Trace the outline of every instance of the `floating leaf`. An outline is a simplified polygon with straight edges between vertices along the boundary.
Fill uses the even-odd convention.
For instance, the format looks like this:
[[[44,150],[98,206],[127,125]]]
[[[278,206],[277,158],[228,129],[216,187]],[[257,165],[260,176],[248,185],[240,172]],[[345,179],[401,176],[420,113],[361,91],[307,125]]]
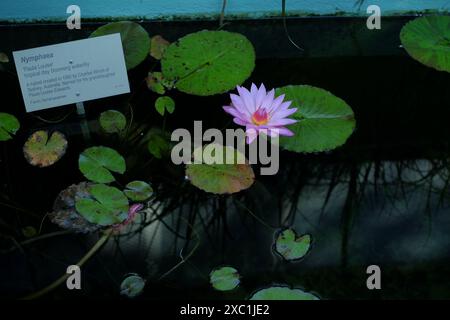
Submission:
[[[79,157],[79,168],[80,170],[86,178],[92,181],[102,183],[109,183],[116,180],[113,176],[110,171],[122,174],[126,171],[126,166],[124,158],[115,150],[107,147],[92,147],[85,150]]]
[[[126,125],[126,118],[121,112],[114,110],[109,110],[102,113],[101,114],[99,120],[101,126],[105,132],[110,133],[116,133],[121,131],[125,129]]]
[[[288,261],[301,259],[306,255],[310,248],[311,240],[311,236],[308,234],[298,237],[295,231],[291,229],[285,229],[278,234],[275,244],[275,251]]]
[[[165,96],[158,98],[155,103],[155,107],[159,114],[160,114],[163,116],[166,110],[171,114],[174,112],[175,108],[175,102],[172,98]]]
[[[143,278],[136,274],[131,274],[125,278],[122,282],[120,286],[120,291],[121,295],[124,295],[130,298],[133,298],[141,294],[145,286],[145,281]]]
[[[300,289],[291,289],[287,287],[279,286],[271,287],[259,290],[252,295],[249,300],[320,300],[320,298],[311,293],[306,292]]]
[[[218,194],[228,194],[235,193],[248,188],[254,183],[255,176],[252,168],[246,160],[243,154],[231,147],[214,144],[210,144],[203,149],[196,149],[194,152],[194,163],[186,165],[186,175],[193,185],[207,192]],[[209,150],[208,152],[201,154],[204,150]],[[203,163],[195,163],[195,161],[200,161]],[[232,160],[229,161],[228,157]]]
[[[210,274],[210,282],[213,287],[217,290],[222,291],[227,291],[235,289],[239,285],[240,281],[240,276],[238,272],[239,271],[232,267],[222,267],[212,271]]]
[[[68,143],[65,137],[61,132],[55,131],[50,136],[48,131],[41,130],[33,133],[24,144],[23,150],[25,158],[31,165],[41,167],[47,167],[52,165],[62,158],[66,152]]]
[[[9,62],[9,58],[5,53],[1,52],[0,53],[0,63],[7,63]]]
[[[156,128],[152,128],[149,133],[148,146],[149,151],[155,158],[160,159],[165,155],[170,153],[171,148],[170,139],[170,135],[166,132]]]
[[[92,198],[81,198],[76,201],[76,210],[86,219],[90,222],[103,226],[107,226],[120,223],[125,220],[128,216],[129,205],[126,196],[121,191],[114,187],[112,187],[102,184],[97,184],[89,187],[89,193]]]
[[[170,44],[170,42],[166,40],[161,36],[157,35],[151,38],[151,42],[150,55],[156,59],[161,60],[167,48]]]
[[[400,34],[400,38],[403,46],[410,56],[425,65],[441,71],[450,72],[450,16],[426,16],[418,18],[406,24],[402,29]]]
[[[0,141],[6,141],[12,139],[12,136],[19,130],[20,126],[20,124],[16,117],[10,114],[0,112]]]
[[[94,232],[101,228],[101,226],[90,222],[77,212],[75,205],[77,200],[84,198],[91,198],[89,191],[89,187],[95,184],[88,182],[81,182],[81,183],[72,185],[60,192],[53,205],[53,211],[48,214],[51,221],[62,228],[78,233],[89,233]]]
[[[164,94],[166,89],[162,82],[162,73],[160,72],[155,72],[153,73],[149,72],[147,77],[146,79],[147,87],[152,91],[158,94],[162,95]]]
[[[297,123],[287,126],[296,134],[292,137],[284,137],[280,138],[280,145],[284,148],[291,151],[308,153],[313,152],[320,152],[334,149],[344,144],[352,133],[355,127],[355,121],[353,111],[344,101],[325,90],[320,88],[304,85],[299,85],[295,86],[287,86],[276,90],[277,95],[285,94],[285,100],[291,100],[293,107],[298,108],[297,112],[289,117],[299,120]]]
[[[168,47],[161,62],[163,75],[169,80],[176,81],[176,88],[181,91],[186,93],[204,96],[222,93],[232,89],[237,85],[241,84],[249,77],[255,66],[255,52],[253,46],[246,37],[240,34],[223,31],[202,31],[190,34],[180,39]]]
[[[152,188],[148,183],[141,181],[134,181],[129,183],[128,183],[124,192],[129,199],[133,201],[140,202],[144,201],[149,199],[153,193],[153,189]]]
[[[129,70],[135,67],[145,60],[148,55],[150,47],[150,39],[146,30],[137,23],[128,21],[122,21],[118,22],[112,22],[100,27],[93,32],[89,37],[94,37],[107,35],[116,33],[120,33],[125,59],[127,69]]]

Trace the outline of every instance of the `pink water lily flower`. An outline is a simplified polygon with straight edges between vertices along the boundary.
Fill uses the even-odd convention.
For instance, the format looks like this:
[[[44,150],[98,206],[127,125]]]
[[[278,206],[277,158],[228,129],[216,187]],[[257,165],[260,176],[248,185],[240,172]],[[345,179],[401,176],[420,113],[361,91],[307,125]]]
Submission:
[[[249,144],[257,137],[259,133],[263,132],[273,137],[280,135],[288,136],[292,136],[295,134],[284,126],[298,122],[297,120],[286,118],[296,112],[298,108],[293,108],[289,109],[292,101],[284,101],[285,95],[283,94],[275,98],[275,90],[273,89],[268,92],[263,84],[258,88],[253,83],[250,91],[243,87],[237,86],[238,95],[234,94],[230,94],[231,100],[231,104],[222,108],[234,117],[233,121],[238,125],[245,126],[246,130],[247,143]]]

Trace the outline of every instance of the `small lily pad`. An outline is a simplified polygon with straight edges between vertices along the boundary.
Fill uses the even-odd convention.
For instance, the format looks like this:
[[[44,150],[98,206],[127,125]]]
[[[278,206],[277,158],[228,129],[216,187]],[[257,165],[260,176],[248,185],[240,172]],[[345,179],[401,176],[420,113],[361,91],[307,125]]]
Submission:
[[[61,132],[55,131],[50,135],[48,131],[41,130],[33,133],[24,144],[23,150],[25,158],[31,165],[41,167],[47,167],[52,165],[62,158],[66,152],[68,143],[65,137]]]
[[[443,15],[441,16],[423,16],[407,23],[401,30],[400,37],[402,44],[405,49],[411,57],[425,65],[440,71],[450,72],[450,16]]]
[[[149,72],[146,81],[148,89],[149,89],[154,92],[161,95],[165,94],[166,89],[162,81],[162,73],[160,72]]]
[[[10,114],[0,112],[0,141],[6,141],[12,139],[13,135],[19,130],[20,126],[20,124],[16,117]]]
[[[221,267],[214,270],[210,273],[210,282],[214,289],[221,291],[229,291],[235,289],[239,285],[240,281],[240,276],[238,272],[239,271],[232,267]]]
[[[294,136],[290,137],[280,137],[280,144],[283,148],[288,150],[303,153],[307,153],[328,151],[336,148],[344,144],[353,132],[356,124],[353,111],[346,102],[323,89],[306,85],[290,85],[276,90],[277,95],[285,94],[285,100],[292,101],[292,107],[297,108],[297,111],[289,117],[299,121],[287,127],[294,132]]]
[[[274,287],[265,288],[257,291],[251,296],[249,300],[320,300],[320,298],[315,295],[311,293],[306,292],[300,289],[292,289],[287,287],[281,286],[272,286]]]
[[[101,114],[99,120],[101,126],[105,132],[110,133],[117,133],[125,129],[126,125],[126,118],[121,112],[114,110],[109,110],[102,113]]]
[[[107,35],[116,33],[120,33],[125,59],[127,70],[129,70],[135,67],[145,60],[148,55],[150,48],[150,37],[145,29],[137,23],[128,21],[121,21],[117,22],[112,22],[100,27],[93,32],[89,37],[94,37]]]
[[[124,192],[129,199],[133,201],[140,202],[144,201],[149,199],[153,193],[153,189],[152,188],[148,183],[141,181],[134,181],[127,184],[125,189]]]
[[[37,230],[32,226],[27,226],[22,229],[22,234],[27,238],[31,238],[37,235]]]
[[[167,48],[170,44],[170,42],[166,40],[161,36],[157,35],[151,38],[151,42],[150,55],[156,59],[161,60]]]
[[[0,63],[8,63],[10,61],[8,56],[5,53],[1,52],[0,53]]]
[[[196,159],[200,159],[199,156],[200,149],[194,150],[194,162],[190,164],[186,165],[186,175],[193,185],[207,192],[218,194],[232,194],[248,188],[254,183],[255,176],[252,168],[248,163],[243,155],[233,148],[228,146],[219,146],[208,155],[203,154],[202,163],[195,163]],[[216,159],[221,159],[220,163],[214,163],[215,151],[223,153]],[[226,161],[227,154],[231,154],[235,161]],[[210,148],[213,144],[204,147]],[[239,158],[245,161],[236,161]]]
[[[298,237],[296,233],[293,229],[285,229],[278,234],[274,247],[275,251],[279,254],[285,259],[289,261],[297,260],[303,258],[307,254],[310,249],[311,241],[311,236],[308,234]]]
[[[100,183],[109,183],[115,181],[115,179],[111,172],[122,174],[126,171],[126,164],[124,159],[116,150],[106,147],[101,146],[99,147],[92,147],[87,149],[82,153],[80,154],[79,161],[79,168],[80,170],[86,178],[92,181]]]
[[[120,292],[121,294],[130,298],[133,298],[141,294],[145,286],[145,281],[143,278],[136,274],[130,274],[123,280],[120,286]]]
[[[89,193],[92,198],[84,198],[76,200],[76,210],[86,219],[90,222],[103,226],[107,226],[123,222],[128,216],[129,205],[127,197],[119,190],[117,188],[108,186],[103,184],[97,184],[89,187]]]
[[[185,93],[205,96],[223,93],[228,91],[243,83],[251,74],[255,65],[255,51],[250,41],[244,36],[240,34],[224,31],[206,31],[206,30],[187,35],[168,47],[161,61],[163,75],[166,79],[175,81],[177,89]]]
[[[174,112],[175,108],[175,101],[171,98],[167,96],[163,96],[158,98],[155,103],[155,107],[158,113],[162,115],[163,116],[164,115],[166,110],[171,114]]]

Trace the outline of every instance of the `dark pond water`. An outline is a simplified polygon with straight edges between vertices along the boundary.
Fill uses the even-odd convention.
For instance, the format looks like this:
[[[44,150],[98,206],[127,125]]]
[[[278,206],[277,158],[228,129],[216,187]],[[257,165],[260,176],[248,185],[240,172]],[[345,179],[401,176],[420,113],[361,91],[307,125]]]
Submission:
[[[83,290],[75,292],[60,288],[49,294],[55,297],[119,297],[119,286],[125,274],[136,271],[148,280],[142,298],[245,298],[256,289],[274,284],[286,284],[312,291],[326,299],[450,298],[450,215],[449,202],[450,162],[450,75],[420,65],[406,55],[390,56],[277,59],[260,59],[249,82],[264,83],[268,88],[291,84],[308,84],[324,88],[345,100],[355,110],[357,129],[344,146],[329,153],[305,155],[282,152],[279,174],[272,176],[258,176],[255,184],[246,191],[233,196],[212,196],[191,186],[184,178],[184,169],[173,165],[166,159],[150,161],[146,150],[132,147],[99,132],[96,121],[100,112],[116,107],[129,115],[130,109],[121,107],[128,97],[118,97],[86,103],[90,140],[81,134],[80,122],[73,111],[65,120],[50,124],[30,115],[21,117],[23,131],[12,141],[1,144],[0,181],[0,229],[2,233],[0,263],[0,296],[19,297],[43,287],[65,272],[67,265],[76,263],[98,239],[95,235],[62,235],[35,242],[10,252],[9,248],[14,247],[13,238],[23,242],[20,229],[31,224],[38,230],[45,213],[49,212],[59,191],[83,180],[77,164],[79,152],[92,145],[112,146],[126,156],[130,170],[119,183],[136,179],[152,181],[159,195],[147,214],[140,217],[131,232],[110,240],[105,248],[83,267]],[[192,97],[178,93],[173,95],[177,105],[175,115],[167,118],[165,126],[169,131],[181,127],[192,128],[194,120],[203,120],[204,126],[221,128],[232,123],[219,107],[227,103],[226,95],[206,98]],[[30,133],[39,128],[59,130],[67,135],[70,146],[63,159],[49,169],[37,169],[27,164],[22,153],[23,142]],[[278,229],[289,226],[313,236],[312,250],[303,260],[293,263],[282,262],[272,251],[274,236]],[[161,119],[151,107],[156,97],[140,86],[140,69],[129,76],[133,86],[138,92],[132,99],[136,135],[161,124]],[[233,265],[243,277],[240,289],[226,294],[213,291],[208,282],[208,273],[219,265]],[[17,80],[4,72],[1,76],[3,95],[2,111],[16,110],[22,104]],[[368,291],[366,267],[373,264],[379,265],[382,272],[382,290]],[[73,106],[37,114],[48,120],[61,118],[73,110]],[[58,231],[58,227],[44,219],[42,234]],[[180,260],[180,252],[187,260],[173,271],[168,273]],[[148,69],[149,61],[142,72]]]

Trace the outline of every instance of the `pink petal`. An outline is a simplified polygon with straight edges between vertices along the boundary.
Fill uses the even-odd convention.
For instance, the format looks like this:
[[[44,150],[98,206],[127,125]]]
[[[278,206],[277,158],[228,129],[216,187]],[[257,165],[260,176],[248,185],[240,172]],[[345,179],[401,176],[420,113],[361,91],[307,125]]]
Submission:
[[[243,87],[237,86],[237,90],[238,90],[240,96],[244,103],[244,105],[250,114],[253,114],[255,110],[255,106],[254,101],[250,93],[247,89]]]
[[[248,126],[247,126],[246,130],[247,144],[251,144],[256,138],[258,134],[258,132],[255,128]]]
[[[261,104],[261,108],[263,108],[267,110],[269,109],[273,102],[274,96],[274,94],[275,92],[273,88],[264,98]]]
[[[289,108],[292,102],[293,101],[286,101],[282,103],[277,110],[278,111],[285,110]]]
[[[278,108],[282,103],[284,99],[285,95],[283,94],[279,96],[273,101],[273,102],[268,110],[270,112],[276,112]]]
[[[270,120],[269,123],[272,126],[282,126],[292,124],[297,122],[297,120],[292,119],[288,119],[284,118],[282,119]]]
[[[278,133],[281,135],[288,136],[292,136],[295,134],[292,131],[284,127],[278,127],[280,128],[276,128],[278,129]]]
[[[238,117],[234,118],[233,119],[234,123],[235,123],[242,126],[246,126],[248,123],[248,122],[240,118],[236,118]]]
[[[244,115],[235,108],[234,108],[230,106],[223,106],[224,111],[237,118],[244,118]]]
[[[234,94],[230,94],[230,97],[233,105],[239,112],[243,113],[247,113],[247,109],[245,107],[244,101],[238,95]]]
[[[297,108],[293,108],[291,109],[283,110],[274,112],[273,117],[272,115],[271,120],[277,120],[283,118],[285,118],[293,114],[297,111]]]
[[[261,107],[263,101],[267,94],[266,92],[266,88],[265,87],[262,83],[257,93],[255,101],[256,107],[257,108]]]
[[[255,97],[257,95],[258,91],[258,90],[257,86],[253,83],[252,83],[250,92],[253,97]]]

